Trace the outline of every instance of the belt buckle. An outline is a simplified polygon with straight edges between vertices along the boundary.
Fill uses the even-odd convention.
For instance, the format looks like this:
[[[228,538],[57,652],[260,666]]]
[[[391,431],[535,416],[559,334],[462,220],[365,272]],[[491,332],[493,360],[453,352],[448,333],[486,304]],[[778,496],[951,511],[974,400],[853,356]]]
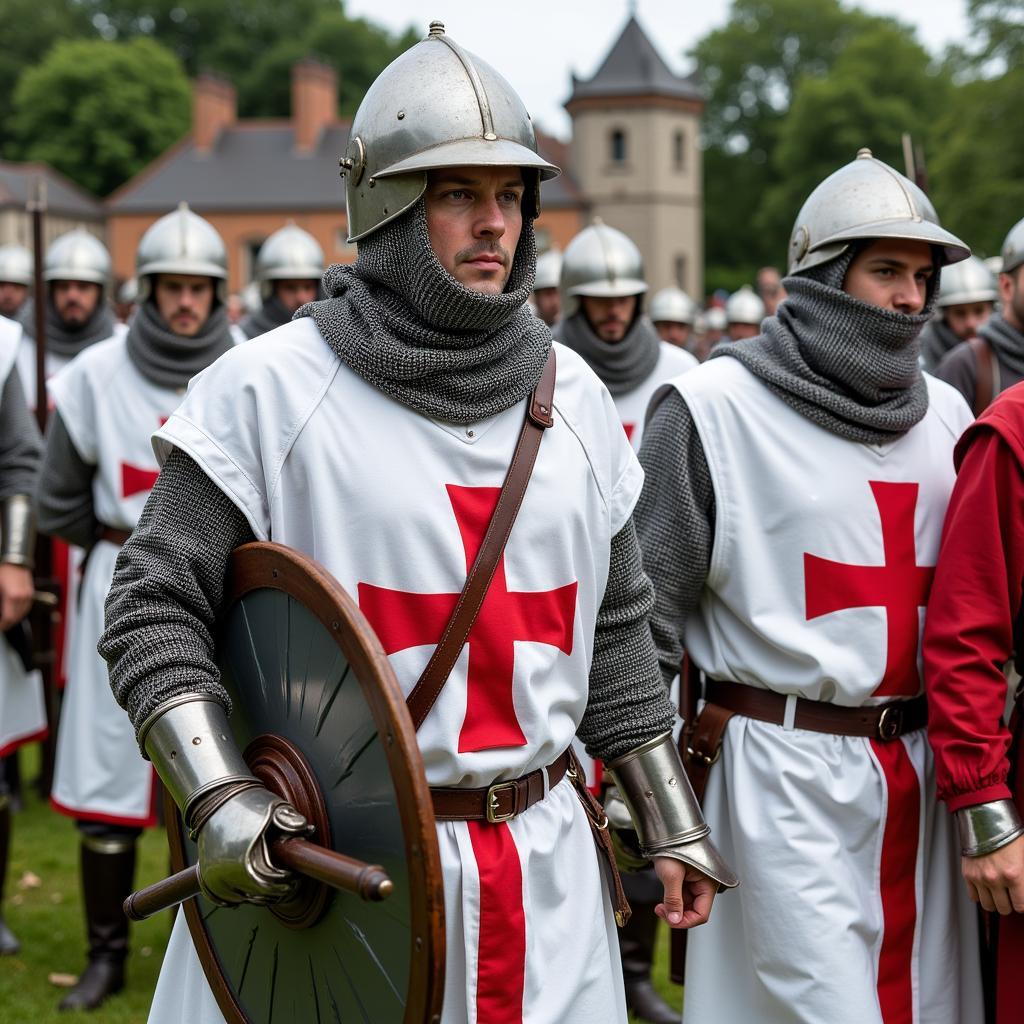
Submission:
[[[899,737],[902,729],[903,719],[903,708],[895,704],[890,704],[883,708],[877,724],[877,732],[880,739],[884,741],[892,741]]]
[[[516,816],[515,803],[515,793],[517,789],[517,783],[513,781],[497,783],[489,787],[486,794],[485,805],[486,818],[489,823],[496,824],[506,822]],[[513,794],[512,810],[508,812],[500,812],[498,808],[498,794],[505,789],[510,790]]]

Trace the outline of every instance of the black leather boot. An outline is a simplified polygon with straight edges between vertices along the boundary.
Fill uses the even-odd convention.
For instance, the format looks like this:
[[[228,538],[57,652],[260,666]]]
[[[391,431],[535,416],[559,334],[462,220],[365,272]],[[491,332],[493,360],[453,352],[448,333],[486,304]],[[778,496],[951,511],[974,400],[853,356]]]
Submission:
[[[2,915],[3,898],[7,871],[11,826],[11,811],[9,799],[6,793],[0,790],[0,955],[16,955],[20,950],[20,942],[4,922]]]
[[[76,984],[59,1004],[59,1010],[93,1010],[124,987],[124,963],[127,956],[129,923],[123,912],[122,904],[132,890],[135,870],[136,839],[121,836],[108,838],[85,836],[81,846],[81,875],[86,917],[88,944],[88,963]]]
[[[679,1024],[682,1015],[671,1008],[659,994],[652,983],[651,976],[655,938],[658,920],[654,912],[654,903],[634,903],[631,898],[632,914],[627,924],[618,932],[627,1006],[638,1019],[649,1024]]]

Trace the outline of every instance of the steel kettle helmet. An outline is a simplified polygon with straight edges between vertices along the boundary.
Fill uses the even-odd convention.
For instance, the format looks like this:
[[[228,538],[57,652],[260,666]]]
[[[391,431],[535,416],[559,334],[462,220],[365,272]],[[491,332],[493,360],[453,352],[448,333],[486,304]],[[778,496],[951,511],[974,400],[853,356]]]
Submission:
[[[48,282],[63,280],[91,282],[106,287],[109,281],[111,270],[111,262],[108,250],[96,237],[83,228],[77,228],[58,237],[47,249],[44,261],[44,280]]]
[[[684,291],[675,287],[667,287],[655,294],[650,302],[649,317],[654,322],[668,322],[693,325],[697,314],[696,304]]]
[[[596,220],[574,237],[564,253],[561,277],[561,289],[564,295],[565,317],[573,316],[579,308],[579,297],[613,298],[644,294],[647,290],[641,253],[633,241],[622,232]]]
[[[260,284],[261,297],[267,300],[273,289],[273,282],[277,280],[320,280],[324,271],[324,254],[319,244],[313,236],[292,222],[269,236],[260,248],[255,265],[255,278]]]
[[[139,301],[145,301],[150,295],[152,274],[181,274],[215,278],[218,298],[223,302],[226,298],[226,283],[228,274],[226,249],[220,235],[208,221],[191,211],[187,203],[181,202],[176,210],[163,216],[148,228],[140,241],[136,256],[136,274],[139,284]]]
[[[538,257],[537,261],[534,286],[534,290],[546,289],[559,287],[562,267],[562,254],[557,250],[550,250]]]
[[[429,35],[393,61],[370,86],[353,119],[347,152],[340,162],[345,181],[349,242],[356,242],[403,214],[425,193],[428,171],[454,166],[517,167],[536,172],[535,188],[527,190],[532,215],[539,211],[539,182],[559,175],[559,169],[539,156],[533,123],[520,98],[505,79],[487,63],[465,50],[446,35],[442,22],[431,22]]]
[[[799,212],[789,241],[789,273],[793,274],[824,263],[843,253],[851,243],[863,240],[886,238],[922,241],[938,248],[946,265],[968,258],[971,250],[958,238],[940,226],[934,207],[920,188],[893,168],[874,157],[868,148],[859,151],[855,160],[831,174],[814,189]]]
[[[759,326],[764,319],[766,313],[764,303],[753,291],[749,285],[744,285],[730,296],[726,303],[725,310],[725,316],[728,324],[743,324]]]
[[[33,282],[33,261],[32,254],[25,247],[14,244],[0,246],[0,282],[31,286]]]
[[[979,258],[974,255],[944,270],[942,274],[936,305],[941,308],[971,303],[986,302],[995,302],[998,298],[998,291],[995,278],[988,266]]]
[[[1024,263],[1024,218],[1011,228],[1005,239],[1001,252],[1001,272],[1008,274]]]

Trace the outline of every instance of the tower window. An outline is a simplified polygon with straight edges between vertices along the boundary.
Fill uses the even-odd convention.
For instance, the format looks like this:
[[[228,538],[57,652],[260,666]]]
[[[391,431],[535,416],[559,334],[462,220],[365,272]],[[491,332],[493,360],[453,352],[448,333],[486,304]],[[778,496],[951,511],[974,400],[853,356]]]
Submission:
[[[627,150],[626,133],[621,129],[617,128],[612,130],[610,137],[610,154],[612,162],[617,163],[624,163],[627,158]]]
[[[674,133],[673,140],[673,161],[675,169],[679,171],[683,170],[685,166],[685,133],[679,130]]]

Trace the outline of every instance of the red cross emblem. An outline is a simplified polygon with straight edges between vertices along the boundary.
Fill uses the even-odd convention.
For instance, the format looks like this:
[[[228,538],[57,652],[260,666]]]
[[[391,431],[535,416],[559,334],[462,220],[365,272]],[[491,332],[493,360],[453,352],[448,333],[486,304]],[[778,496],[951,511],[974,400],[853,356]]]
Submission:
[[[515,592],[508,589],[503,555],[467,641],[469,648],[467,709],[459,738],[459,752],[523,745],[527,742],[514,712],[513,693],[515,642],[547,643],[568,655],[572,654],[577,581],[545,592]],[[410,593],[359,582],[358,603],[389,655],[411,647],[437,644],[452,612],[459,593]],[[500,488],[446,485],[463,544],[467,573],[475,558],[500,495]]]
[[[636,424],[634,423],[625,423],[624,421],[623,425],[624,431],[628,440],[631,441],[634,433]]]
[[[926,606],[934,573],[934,567],[916,565],[915,515],[919,484],[870,481],[870,486],[880,515],[885,563],[881,565],[849,565],[804,553],[806,620],[846,609],[864,607],[883,607],[886,613],[887,653],[884,675],[874,696],[916,695],[921,687],[917,663],[920,627],[919,608]]]
[[[131,464],[121,462],[121,491],[123,500],[129,498],[139,493],[148,492],[152,490],[159,475],[159,470],[151,470],[138,467]],[[167,421],[167,417],[161,417],[159,422],[162,427]]]

